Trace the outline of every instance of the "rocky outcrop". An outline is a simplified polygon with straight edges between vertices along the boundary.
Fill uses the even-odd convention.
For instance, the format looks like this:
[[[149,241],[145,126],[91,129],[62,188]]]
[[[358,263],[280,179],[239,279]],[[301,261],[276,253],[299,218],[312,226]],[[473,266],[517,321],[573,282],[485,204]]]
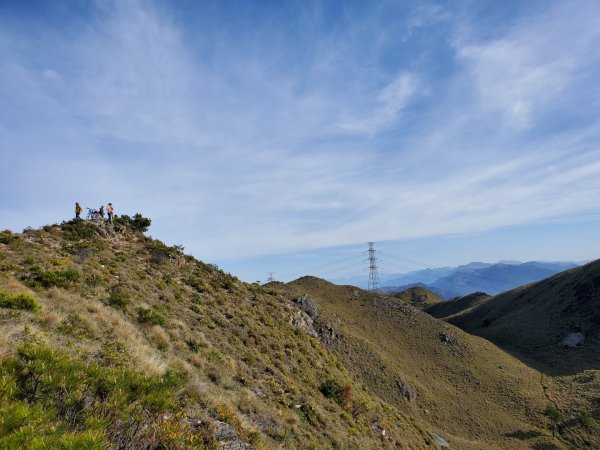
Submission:
[[[417,397],[417,393],[415,389],[409,384],[403,380],[401,379],[396,381],[397,386],[400,391],[400,392],[405,399],[406,400],[411,403],[415,401]]]
[[[311,318],[314,320],[318,317],[318,307],[316,303],[312,298],[305,294],[304,294],[299,297],[293,300],[293,301],[299,308],[301,310],[307,314]]]
[[[220,421],[216,421],[210,424],[209,428],[221,446],[222,449],[227,450],[249,450],[253,448],[250,444],[245,443],[241,441],[233,427],[225,422]]]
[[[332,345],[338,340],[340,336],[331,323],[325,321],[320,317],[317,303],[309,296],[303,293],[300,297],[293,299],[293,303],[299,308],[290,316],[290,323],[295,326],[303,330],[308,334],[319,339],[327,345]]]

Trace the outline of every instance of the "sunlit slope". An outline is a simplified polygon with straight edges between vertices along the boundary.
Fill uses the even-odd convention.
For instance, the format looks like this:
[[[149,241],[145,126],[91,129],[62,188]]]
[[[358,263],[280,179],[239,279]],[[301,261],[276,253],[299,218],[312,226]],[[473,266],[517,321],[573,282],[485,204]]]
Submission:
[[[404,304],[410,305],[420,309],[424,309],[433,305],[439,304],[443,301],[439,296],[423,287],[416,286],[395,294],[394,292],[393,297],[397,299]]]
[[[481,292],[476,292],[466,296],[457,298],[444,302],[437,303],[429,305],[424,309],[427,313],[437,318],[447,318],[465,311],[470,308],[472,308],[479,304],[488,300],[490,296]]]
[[[431,436],[417,418],[363,390],[343,363],[318,340],[293,322],[300,312],[289,297],[247,283],[182,253],[181,248],[167,246],[127,227],[115,228],[101,224],[75,222],[17,234],[0,232],[0,448],[189,448],[369,448],[426,448],[434,445]]]
[[[393,298],[372,294],[350,286],[338,286],[313,277],[304,277],[280,288],[298,294],[307,294],[315,299],[323,316],[327,318],[339,338],[332,342],[331,348],[366,389],[406,412],[430,424],[432,431],[445,437],[457,448],[525,448],[550,442],[545,419],[541,414],[549,399],[542,386],[540,374],[490,343],[436,319],[412,307],[403,305]],[[547,389],[552,390],[552,382],[548,381]]]
[[[492,341],[549,374],[574,374],[586,369],[600,369],[600,260],[561,273],[542,281],[504,293],[490,299],[470,310],[451,318],[451,322],[471,333],[476,334]]]

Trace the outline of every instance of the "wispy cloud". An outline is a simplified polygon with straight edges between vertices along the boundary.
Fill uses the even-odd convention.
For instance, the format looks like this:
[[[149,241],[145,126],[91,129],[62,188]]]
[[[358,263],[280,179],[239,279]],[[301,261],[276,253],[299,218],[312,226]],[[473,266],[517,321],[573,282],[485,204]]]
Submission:
[[[69,216],[74,200],[93,205],[113,201],[120,212],[141,211],[154,219],[152,232],[168,241],[182,243],[196,254],[210,259],[240,257],[377,240],[480,231],[500,226],[589,212],[600,193],[599,98],[595,81],[600,71],[600,35],[592,20],[599,15],[597,2],[559,2],[484,38],[475,18],[462,11],[408,4],[402,12],[384,2],[376,8],[327,12],[327,2],[303,6],[292,23],[263,15],[251,23],[242,17],[218,16],[230,22],[217,27],[197,10],[189,17],[164,3],[129,1],[97,4],[85,22],[65,32],[49,28],[43,43],[11,28],[8,18],[0,29],[0,99],[5,106],[0,112],[1,168],[6,175],[0,193],[3,226],[37,225]]]

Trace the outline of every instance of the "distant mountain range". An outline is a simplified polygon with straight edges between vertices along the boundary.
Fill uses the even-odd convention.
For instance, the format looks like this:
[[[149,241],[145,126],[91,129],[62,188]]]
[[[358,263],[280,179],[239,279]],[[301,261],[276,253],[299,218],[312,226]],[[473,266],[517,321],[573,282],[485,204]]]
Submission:
[[[416,286],[426,288],[444,299],[467,295],[476,291],[484,292],[491,295],[495,295],[522,285],[538,281],[579,265],[573,262],[543,262],[535,261],[523,263],[516,261],[502,261],[498,263],[473,262],[462,266],[427,269],[401,274],[380,274],[382,291],[391,293],[403,291]],[[348,279],[332,281],[338,284],[348,284],[361,287],[365,287],[367,279],[354,277]]]

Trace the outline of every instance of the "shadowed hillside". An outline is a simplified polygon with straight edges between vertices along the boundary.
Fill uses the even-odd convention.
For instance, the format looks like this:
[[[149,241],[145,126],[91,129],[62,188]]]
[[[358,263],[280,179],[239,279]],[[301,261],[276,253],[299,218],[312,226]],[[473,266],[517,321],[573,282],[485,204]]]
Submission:
[[[307,295],[315,300],[321,319],[332,337],[328,345],[366,389],[403,411],[430,425],[432,431],[446,438],[453,448],[564,448],[575,445],[550,441],[543,410],[549,401],[555,401],[556,388],[553,379],[548,379],[485,340],[467,334],[412,307],[401,304],[394,298],[372,294],[350,286],[338,286],[313,277],[305,277],[286,285],[277,285],[280,291],[298,296]],[[574,429],[569,436],[572,442],[584,442],[589,433]]]
[[[552,374],[575,374],[587,369],[600,369],[600,260],[566,271],[540,282],[504,293],[490,299],[470,310],[451,318],[450,322],[472,333],[486,338],[518,356],[543,371]]]

